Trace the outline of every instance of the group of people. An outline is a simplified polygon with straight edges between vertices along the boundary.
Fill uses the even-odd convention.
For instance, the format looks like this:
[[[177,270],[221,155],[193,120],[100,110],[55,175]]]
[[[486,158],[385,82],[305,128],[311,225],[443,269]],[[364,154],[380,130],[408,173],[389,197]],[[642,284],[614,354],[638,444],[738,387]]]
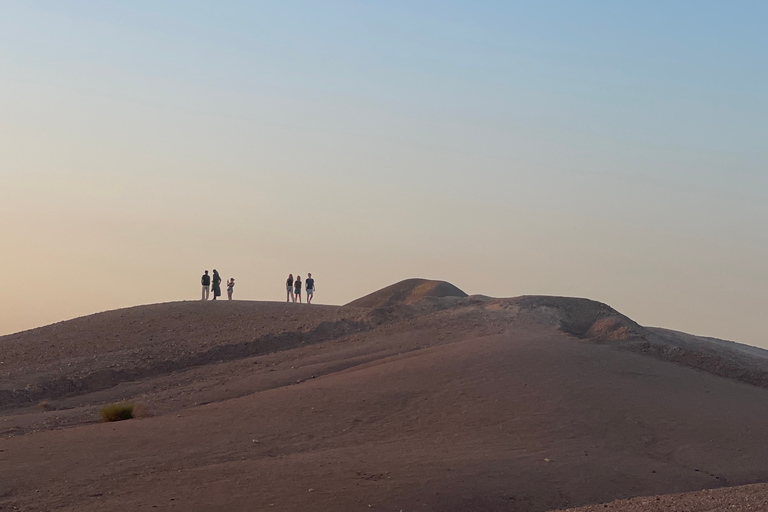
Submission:
[[[302,302],[301,294],[302,286],[301,276],[297,276],[295,281],[292,274],[289,274],[286,282],[287,298],[287,302]],[[312,299],[315,291],[315,284],[311,273],[308,273],[308,276],[305,282],[306,292],[307,304],[311,304]]]
[[[208,300],[210,292],[213,292],[213,300],[216,300],[221,294],[221,284],[222,280],[217,270],[213,268],[213,276],[209,275],[208,270],[205,270],[201,279],[202,289],[202,300]],[[227,288],[228,300],[232,300],[233,293],[235,282],[234,278],[231,278],[227,283]]]
[[[206,269],[201,277],[202,293],[202,301],[208,300],[211,292],[213,292],[213,300],[216,300],[221,294],[221,284],[222,280],[217,270],[214,268],[211,276]],[[289,274],[286,282],[287,296],[287,302],[302,302],[302,285],[301,276],[297,276],[295,280],[292,274]],[[305,283],[307,304],[311,304],[315,290],[315,283],[311,273],[309,273]],[[227,287],[228,300],[232,300],[233,293],[235,282],[234,278],[230,278],[230,280],[226,283]]]

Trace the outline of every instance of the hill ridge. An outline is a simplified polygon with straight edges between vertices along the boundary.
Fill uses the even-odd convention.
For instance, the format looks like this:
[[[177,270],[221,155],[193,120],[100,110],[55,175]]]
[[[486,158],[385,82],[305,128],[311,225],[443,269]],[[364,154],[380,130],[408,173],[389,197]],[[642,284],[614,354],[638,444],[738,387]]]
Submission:
[[[391,298],[399,296],[390,290],[370,301],[381,306],[370,308],[350,306],[300,306],[292,304],[243,301],[208,303],[193,301],[137,306],[104,312],[0,337],[5,360],[0,369],[0,408],[15,407],[46,399],[58,399],[111,388],[120,384],[196,368],[218,362],[233,361],[384,329],[402,322],[411,324],[428,323],[442,315],[462,320],[459,329],[488,324],[487,332],[499,333],[523,320],[554,328],[577,338],[598,343],[611,343],[620,348],[762,387],[768,387],[768,369],[757,348],[751,350],[736,343],[692,336],[661,329],[645,328],[607,305],[590,299],[552,296],[525,296],[503,299],[475,296],[422,296],[411,301],[396,301]],[[406,287],[412,290],[423,284],[445,283],[427,280],[405,280]],[[88,344],[79,344],[80,337],[89,340]]]
[[[464,292],[449,282],[420,278],[410,278],[393,284],[371,293],[348,303],[346,306],[372,308],[380,308],[400,304],[411,304],[425,297],[456,297],[463,298],[469,296]]]

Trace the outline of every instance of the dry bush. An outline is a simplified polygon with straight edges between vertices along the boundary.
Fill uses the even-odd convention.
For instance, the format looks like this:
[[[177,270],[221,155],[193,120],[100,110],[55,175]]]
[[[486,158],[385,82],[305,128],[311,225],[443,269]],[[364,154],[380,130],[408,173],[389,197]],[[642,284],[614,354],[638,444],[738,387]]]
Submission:
[[[133,418],[134,404],[127,402],[121,402],[119,403],[110,404],[101,409],[100,414],[103,421],[108,421],[108,422],[125,420]]]

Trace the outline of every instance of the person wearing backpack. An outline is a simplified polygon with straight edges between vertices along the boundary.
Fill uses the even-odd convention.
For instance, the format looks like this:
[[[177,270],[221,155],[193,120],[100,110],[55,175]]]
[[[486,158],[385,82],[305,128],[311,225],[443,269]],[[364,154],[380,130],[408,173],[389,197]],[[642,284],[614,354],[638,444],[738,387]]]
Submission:
[[[202,301],[208,300],[209,296],[209,289],[211,282],[211,278],[209,274],[207,269],[201,277],[202,291]]]

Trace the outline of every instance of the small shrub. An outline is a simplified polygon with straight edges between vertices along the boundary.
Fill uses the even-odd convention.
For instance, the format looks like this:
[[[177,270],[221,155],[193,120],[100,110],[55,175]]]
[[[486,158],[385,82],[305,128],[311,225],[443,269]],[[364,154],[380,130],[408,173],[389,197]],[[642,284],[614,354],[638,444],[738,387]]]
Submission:
[[[108,405],[101,409],[100,413],[102,420],[109,422],[125,420],[133,418],[133,411],[134,407],[132,403],[125,402],[121,402]]]

